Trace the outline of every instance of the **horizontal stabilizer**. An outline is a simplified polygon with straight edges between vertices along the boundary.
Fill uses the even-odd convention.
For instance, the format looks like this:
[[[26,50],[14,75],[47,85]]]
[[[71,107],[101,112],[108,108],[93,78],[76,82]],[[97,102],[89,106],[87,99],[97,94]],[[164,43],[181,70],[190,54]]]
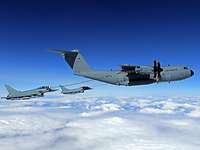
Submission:
[[[54,52],[63,56],[65,56],[66,52],[66,50],[60,49],[49,49],[50,51]]]

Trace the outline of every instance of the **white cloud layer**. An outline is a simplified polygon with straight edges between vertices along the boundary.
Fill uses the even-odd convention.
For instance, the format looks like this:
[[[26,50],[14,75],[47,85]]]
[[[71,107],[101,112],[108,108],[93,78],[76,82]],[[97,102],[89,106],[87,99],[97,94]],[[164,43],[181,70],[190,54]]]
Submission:
[[[51,96],[44,98],[25,101],[2,101],[0,107],[0,150],[75,150],[103,150],[107,149],[112,150],[194,150],[199,150],[200,144],[200,98],[196,97],[190,98],[185,97],[173,98],[154,98],[150,97],[146,98],[107,98],[87,97],[83,95],[78,95],[76,96],[69,96],[57,97]]]

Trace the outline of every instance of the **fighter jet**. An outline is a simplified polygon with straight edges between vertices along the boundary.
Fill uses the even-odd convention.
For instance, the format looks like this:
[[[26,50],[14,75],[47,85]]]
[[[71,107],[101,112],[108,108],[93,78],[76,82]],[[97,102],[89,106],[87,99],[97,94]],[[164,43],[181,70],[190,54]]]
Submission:
[[[21,99],[23,100],[32,98],[37,97],[43,97],[44,95],[44,93],[51,92],[57,91],[55,90],[57,89],[52,89],[48,86],[43,86],[35,89],[23,91],[19,91],[15,89],[8,85],[5,85],[6,88],[8,92],[9,93],[7,97],[1,97],[1,99],[13,100],[17,99]]]
[[[89,90],[91,90],[91,88],[87,86],[85,86],[78,88],[72,89],[68,89],[65,87],[61,85],[60,86],[60,87],[62,91],[61,93],[64,94],[71,94],[84,93],[84,91]]]
[[[190,77],[194,75],[194,71],[185,66],[180,66],[176,65],[172,66],[167,66],[161,67],[161,65],[159,61],[154,61],[153,66],[128,65],[127,64],[121,65],[121,69],[116,71],[112,70],[106,71],[98,71],[91,68],[85,60],[78,50],[74,50],[70,51],[51,49],[51,50],[55,51],[63,56],[65,60],[73,70],[74,74],[80,76],[96,80],[115,85],[133,86],[134,85],[143,85],[162,82],[168,82],[182,80]]]

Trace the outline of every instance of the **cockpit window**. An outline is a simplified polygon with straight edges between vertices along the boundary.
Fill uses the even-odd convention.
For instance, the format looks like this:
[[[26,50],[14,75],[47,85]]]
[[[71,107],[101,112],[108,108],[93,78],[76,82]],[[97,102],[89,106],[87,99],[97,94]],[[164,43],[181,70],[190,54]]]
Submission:
[[[183,68],[188,70],[188,67],[185,67]]]

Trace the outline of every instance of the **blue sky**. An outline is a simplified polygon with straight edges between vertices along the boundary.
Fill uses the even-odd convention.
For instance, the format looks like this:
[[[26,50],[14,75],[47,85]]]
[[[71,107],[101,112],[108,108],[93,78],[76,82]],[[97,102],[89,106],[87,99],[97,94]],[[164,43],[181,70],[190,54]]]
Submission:
[[[0,58],[0,93],[5,95],[5,90],[3,86],[6,82],[20,89],[33,88],[38,86],[47,84],[54,85],[65,83],[72,83],[86,79],[73,75],[71,70],[59,56],[49,52],[47,48],[64,48],[68,49],[77,48],[81,51],[93,68],[102,69],[119,69],[119,64],[142,64],[147,65],[152,64],[153,59],[159,59],[163,65],[172,64],[182,64],[192,67],[195,72],[195,76],[184,81],[170,84],[163,84],[133,87],[118,87],[109,85],[101,87],[97,87],[94,93],[115,95],[117,93],[120,95],[139,95],[143,94],[150,95],[198,95],[200,79],[198,75],[200,67],[199,55],[200,43],[199,41],[200,37],[200,9],[199,11],[200,3],[197,1],[161,0],[152,0],[130,1],[126,0],[104,1],[85,0],[65,1],[25,1],[21,0],[17,1],[8,0],[0,3],[0,49],[1,53]],[[96,87],[100,82],[95,82]]]

